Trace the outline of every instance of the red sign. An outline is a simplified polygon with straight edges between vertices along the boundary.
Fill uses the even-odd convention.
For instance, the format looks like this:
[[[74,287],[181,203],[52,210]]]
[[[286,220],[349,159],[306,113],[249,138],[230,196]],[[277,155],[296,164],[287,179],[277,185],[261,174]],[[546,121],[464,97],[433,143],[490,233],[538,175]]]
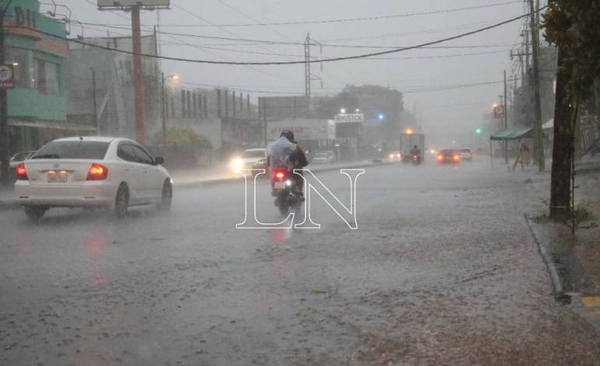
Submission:
[[[498,106],[494,107],[494,118],[504,118],[504,112],[505,114],[504,107],[502,106]]]
[[[9,65],[5,64],[6,65],[0,65],[0,89],[10,89],[14,88],[14,78],[13,65]]]

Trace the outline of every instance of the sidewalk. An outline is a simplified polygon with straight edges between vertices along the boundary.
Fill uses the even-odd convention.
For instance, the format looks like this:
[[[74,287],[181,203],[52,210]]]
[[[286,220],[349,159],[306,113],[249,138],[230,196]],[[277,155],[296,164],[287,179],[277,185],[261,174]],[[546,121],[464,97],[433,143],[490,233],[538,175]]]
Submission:
[[[543,258],[547,265],[554,287],[556,300],[567,302],[572,310],[587,320],[600,330],[600,159],[587,159],[576,164],[575,197],[576,211],[578,218],[575,233],[573,237],[571,222],[566,223],[543,220],[536,220],[532,217],[527,218]]]
[[[229,165],[221,165],[217,167],[207,168],[198,168],[183,170],[174,170],[170,171],[175,188],[180,188],[206,186],[242,180],[244,176],[231,172]],[[383,165],[387,163],[374,163],[366,160],[362,161],[335,164],[309,165],[310,171],[317,172],[331,171],[346,168],[359,168]],[[0,190],[0,210],[18,207],[16,203],[16,196],[12,188],[2,188]]]

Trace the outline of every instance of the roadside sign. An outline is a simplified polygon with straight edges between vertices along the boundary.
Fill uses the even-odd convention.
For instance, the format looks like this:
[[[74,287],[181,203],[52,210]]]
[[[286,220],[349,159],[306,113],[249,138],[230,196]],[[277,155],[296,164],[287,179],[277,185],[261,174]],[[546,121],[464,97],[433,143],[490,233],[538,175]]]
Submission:
[[[504,112],[505,114],[504,107],[502,106],[498,106],[494,107],[494,118],[504,118]]]
[[[0,65],[0,89],[10,89],[14,88],[14,80],[13,65],[9,65],[5,64],[6,65]]]

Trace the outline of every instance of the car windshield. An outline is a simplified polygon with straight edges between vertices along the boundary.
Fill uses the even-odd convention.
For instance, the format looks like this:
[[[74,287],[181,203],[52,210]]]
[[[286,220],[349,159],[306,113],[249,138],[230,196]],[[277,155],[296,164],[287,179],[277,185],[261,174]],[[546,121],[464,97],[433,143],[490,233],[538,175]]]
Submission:
[[[328,156],[328,154],[326,153],[318,153],[314,155],[316,156],[314,157],[324,158]]]
[[[245,151],[242,156],[244,158],[261,158],[265,157],[265,152],[262,150],[252,150],[248,151]]]
[[[32,159],[103,159],[108,149],[110,142],[98,141],[88,141],[82,140],[80,141],[54,141],[49,143],[43,147],[33,155]]]
[[[453,150],[442,150],[441,149],[440,154],[453,154],[456,152]]]
[[[470,149],[460,149],[459,151],[462,153],[470,153]]]

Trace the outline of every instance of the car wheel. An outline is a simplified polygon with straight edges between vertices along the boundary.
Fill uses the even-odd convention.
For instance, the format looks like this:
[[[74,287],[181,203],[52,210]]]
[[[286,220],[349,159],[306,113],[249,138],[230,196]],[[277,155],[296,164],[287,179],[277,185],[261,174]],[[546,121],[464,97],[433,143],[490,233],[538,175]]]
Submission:
[[[128,211],[129,193],[126,184],[122,183],[119,188],[116,194],[115,201],[114,210],[115,214],[118,218],[122,218],[126,215]]]
[[[43,216],[47,210],[49,208],[38,206],[25,206],[24,209],[25,213],[30,220],[36,222],[40,220]]]
[[[159,210],[164,211],[169,211],[172,205],[173,189],[172,185],[169,181],[165,181],[164,185],[163,186],[161,200],[159,206]]]

